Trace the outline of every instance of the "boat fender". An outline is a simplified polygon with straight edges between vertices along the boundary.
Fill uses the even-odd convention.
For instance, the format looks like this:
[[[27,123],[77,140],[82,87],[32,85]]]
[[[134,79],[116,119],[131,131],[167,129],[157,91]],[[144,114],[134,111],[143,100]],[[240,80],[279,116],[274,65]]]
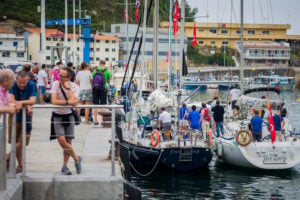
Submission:
[[[217,154],[220,158],[223,154],[222,144],[220,140],[217,145]]]
[[[253,139],[252,137],[252,133],[248,130],[244,129],[241,130],[237,132],[239,133],[237,133],[235,138],[237,143],[241,146],[246,146],[250,144]]]
[[[212,137],[212,131],[210,128],[208,132],[209,138],[209,145],[211,148],[213,144]]]
[[[159,141],[159,133],[157,129],[153,129],[155,130],[151,133],[151,144],[154,148],[155,147],[158,145]]]

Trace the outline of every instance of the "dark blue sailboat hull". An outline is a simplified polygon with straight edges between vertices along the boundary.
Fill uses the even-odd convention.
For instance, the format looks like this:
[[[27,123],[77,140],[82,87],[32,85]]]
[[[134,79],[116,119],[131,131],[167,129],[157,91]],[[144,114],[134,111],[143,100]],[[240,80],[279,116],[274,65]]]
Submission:
[[[212,150],[210,148],[198,147],[192,147],[186,148],[182,147],[160,148],[154,148],[141,146],[123,141],[122,145],[121,150],[127,150],[129,155],[129,160],[131,167],[141,173],[145,173],[149,172],[155,168],[155,170],[164,168],[165,169],[170,169],[175,171],[184,172],[196,170],[202,168],[207,167],[212,158],[213,154]]]

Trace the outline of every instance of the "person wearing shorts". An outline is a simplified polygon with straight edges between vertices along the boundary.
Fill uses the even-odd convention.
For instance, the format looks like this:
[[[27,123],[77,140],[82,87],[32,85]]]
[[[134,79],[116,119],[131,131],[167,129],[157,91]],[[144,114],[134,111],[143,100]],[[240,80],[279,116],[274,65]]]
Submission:
[[[31,105],[35,104],[36,100],[36,84],[33,82],[28,80],[28,73],[22,69],[17,75],[16,81],[12,87],[9,91],[10,95],[10,102],[20,105],[27,110],[26,115],[26,146],[29,144],[32,127],[32,112]],[[22,171],[22,110],[16,114],[16,156],[18,164],[16,171],[18,173]],[[8,120],[8,127],[9,143],[11,142],[12,130],[12,117],[10,116]],[[7,157],[9,161],[9,153]]]
[[[77,174],[81,174],[81,163],[82,159],[81,156],[77,156],[72,145],[72,139],[74,139],[74,133],[75,119],[72,110],[69,108],[65,108],[61,107],[59,108],[54,108],[51,119],[51,139],[57,139],[58,143],[59,143],[63,150],[63,163],[61,171],[64,175],[70,175],[72,174],[70,170],[67,166],[70,155],[74,160]],[[53,82],[52,87],[51,94],[52,104],[57,105],[65,106],[67,105],[76,106],[78,102],[79,89],[78,85],[70,81],[71,75],[72,77],[72,72],[70,68],[64,68],[59,71],[59,80]],[[63,95],[65,94],[67,98]]]
[[[37,82],[39,91],[40,99],[40,104],[44,104],[44,97],[46,94],[47,80],[46,65],[44,64],[43,63],[41,71],[40,69],[37,76]]]

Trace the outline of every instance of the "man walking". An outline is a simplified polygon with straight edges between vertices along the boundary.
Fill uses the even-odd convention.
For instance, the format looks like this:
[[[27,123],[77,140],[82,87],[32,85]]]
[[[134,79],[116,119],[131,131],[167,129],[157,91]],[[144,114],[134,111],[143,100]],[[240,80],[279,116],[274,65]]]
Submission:
[[[211,111],[213,112],[213,117],[216,125],[217,137],[220,137],[220,129],[223,136],[224,132],[223,124],[224,118],[224,109],[221,105],[220,107],[220,101],[218,100],[217,99],[216,104],[212,109]]]
[[[40,98],[40,104],[44,104],[44,97],[46,94],[47,80],[46,65],[44,64],[43,63],[41,71],[40,69],[37,76],[37,81],[38,87]]]
[[[27,110],[26,115],[26,147],[29,144],[32,127],[32,112],[31,105],[35,104],[36,100],[36,86],[34,82],[28,81],[28,73],[23,70],[17,74],[16,81],[12,87],[9,91],[10,95],[10,102],[20,105]],[[16,114],[16,156],[18,164],[16,171],[18,173],[22,171],[22,113],[21,111]],[[9,139],[9,143],[11,143],[12,129],[12,119],[11,115],[8,119],[8,127]],[[9,161],[9,153],[7,157]]]
[[[108,86],[110,83],[111,74],[110,74],[109,70],[106,69],[104,60],[100,60],[100,66],[94,70],[92,74],[93,84],[93,104],[96,105],[106,105],[107,103],[107,96]],[[96,107],[94,110],[94,125],[99,125],[98,119],[97,118],[98,110]],[[103,120],[102,118],[101,124],[103,124]]]

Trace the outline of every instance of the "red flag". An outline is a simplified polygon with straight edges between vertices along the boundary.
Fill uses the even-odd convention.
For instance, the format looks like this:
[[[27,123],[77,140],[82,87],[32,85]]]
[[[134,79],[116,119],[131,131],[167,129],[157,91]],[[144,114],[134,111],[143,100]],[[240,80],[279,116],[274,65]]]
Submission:
[[[194,29],[193,36],[192,47],[193,47],[197,44],[196,33],[196,26],[194,22]]]
[[[127,11],[125,7],[124,12],[124,18],[126,22],[127,16]]]
[[[173,33],[175,37],[176,35],[177,30],[178,32],[178,22],[180,18],[179,8],[178,3],[178,1],[176,0],[175,3],[175,8],[173,18]]]
[[[276,134],[274,124],[272,113],[271,106],[270,104],[269,109],[270,112],[269,117],[269,126],[271,138],[272,145],[273,143],[274,142],[276,138]]]
[[[137,23],[138,17],[138,9],[140,5],[140,0],[136,0],[136,4],[135,17],[135,23]]]
[[[166,62],[169,62],[169,52],[168,50],[167,58]]]

